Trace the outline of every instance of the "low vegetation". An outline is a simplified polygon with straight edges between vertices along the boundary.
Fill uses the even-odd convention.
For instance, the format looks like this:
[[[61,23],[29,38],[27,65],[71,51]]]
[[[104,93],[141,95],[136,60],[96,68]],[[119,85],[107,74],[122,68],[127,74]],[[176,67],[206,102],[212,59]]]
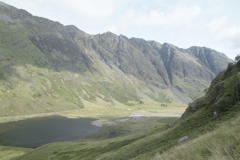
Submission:
[[[176,146],[167,151],[162,154],[158,154],[155,158],[150,158],[153,160],[184,160],[182,159],[189,160],[207,160],[205,159],[212,160],[235,160],[240,159],[240,126],[239,128],[240,121],[240,117],[238,117],[231,120],[229,120],[220,125],[220,127],[215,129],[212,131],[208,133],[201,135],[195,139],[185,143],[179,146]]]
[[[34,149],[26,148],[14,147],[4,146],[0,146],[0,159],[3,160],[10,160],[16,157],[23,155],[28,152],[32,151]]]

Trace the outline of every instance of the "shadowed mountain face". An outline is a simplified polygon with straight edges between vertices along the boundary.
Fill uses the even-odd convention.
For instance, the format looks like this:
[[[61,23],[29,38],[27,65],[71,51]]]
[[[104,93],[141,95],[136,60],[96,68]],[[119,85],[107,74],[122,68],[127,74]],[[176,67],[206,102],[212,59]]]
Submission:
[[[51,21],[43,18],[33,16],[26,11],[17,9],[0,2],[0,95],[1,99],[0,114],[2,116],[21,114],[48,112],[82,108],[85,105],[99,105],[103,106],[126,105],[137,104],[140,100],[153,101],[164,103],[173,101],[177,101],[187,103],[200,96],[205,88],[208,87],[215,75],[225,69],[231,60],[223,54],[208,48],[203,47],[192,47],[188,49],[181,49],[173,45],[167,43],[161,44],[154,41],[148,41],[136,38],[128,38],[122,35],[118,36],[109,32],[103,34],[91,35],[85,33],[74,26],[64,26],[60,23]]]

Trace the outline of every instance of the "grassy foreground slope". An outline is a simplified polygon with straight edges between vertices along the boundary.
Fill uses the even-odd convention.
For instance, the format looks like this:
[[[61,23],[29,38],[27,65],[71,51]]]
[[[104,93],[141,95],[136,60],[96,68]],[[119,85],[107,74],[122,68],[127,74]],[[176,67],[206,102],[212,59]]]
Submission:
[[[103,140],[88,140],[73,142],[69,142],[49,144],[36,149],[18,158],[20,160],[43,159],[79,159],[142,159],[220,159],[239,159],[240,155],[239,150],[240,150],[239,131],[240,127],[239,122],[240,104],[239,100],[240,88],[240,61],[236,65],[230,64],[225,72],[220,73],[213,81],[205,96],[191,103],[181,118],[173,124],[169,124],[163,127],[157,127],[148,133]],[[189,140],[184,144],[177,146],[176,142],[184,136],[188,136]]]
[[[224,123],[218,128],[210,132],[200,136],[199,137],[184,144],[183,145],[174,147],[165,152],[166,153],[156,155],[156,157],[152,159],[155,160],[184,160],[182,159],[189,160],[207,160],[205,159],[214,160],[235,160],[240,159],[240,126],[239,128],[240,121],[240,117],[235,118],[237,119],[229,120]]]

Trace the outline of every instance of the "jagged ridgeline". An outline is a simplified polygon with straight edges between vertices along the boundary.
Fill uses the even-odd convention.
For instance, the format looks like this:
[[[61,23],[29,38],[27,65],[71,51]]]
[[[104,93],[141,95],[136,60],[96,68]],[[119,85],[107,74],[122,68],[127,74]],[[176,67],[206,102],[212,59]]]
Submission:
[[[181,49],[173,45],[165,43],[163,44],[153,41],[148,41],[136,38],[128,38],[122,35],[118,36],[109,32],[103,34],[91,35],[85,33],[74,26],[65,26],[57,22],[51,21],[47,19],[34,16],[24,10],[18,9],[0,2],[0,98],[1,102],[0,111],[0,116],[58,111],[83,108],[87,105],[99,105],[103,106],[126,105],[137,104],[141,102],[150,102],[169,103],[173,101],[188,103],[200,96],[205,88],[207,88],[215,75],[225,69],[231,60],[223,54],[211,49],[203,47],[192,47],[188,49]]]

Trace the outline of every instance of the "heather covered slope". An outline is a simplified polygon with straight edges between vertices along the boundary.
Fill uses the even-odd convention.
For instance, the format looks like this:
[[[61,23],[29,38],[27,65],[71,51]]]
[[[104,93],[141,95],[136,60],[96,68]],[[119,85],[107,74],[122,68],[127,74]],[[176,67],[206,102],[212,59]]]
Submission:
[[[208,86],[217,73],[225,69],[230,60],[223,54],[208,48],[194,47],[197,49],[181,49],[173,45],[165,43],[163,44],[153,41],[148,41],[136,38],[128,38],[122,35],[118,36],[109,32],[103,34],[91,35],[85,33],[74,26],[65,26],[57,22],[51,21],[47,19],[33,16],[25,10],[21,10],[0,2],[0,95],[1,99],[0,112],[0,116],[20,115],[80,109],[89,106],[106,106],[137,105],[140,101],[146,103],[169,103],[174,102],[187,103],[200,96],[205,88]],[[200,58],[204,55],[204,59]]]

